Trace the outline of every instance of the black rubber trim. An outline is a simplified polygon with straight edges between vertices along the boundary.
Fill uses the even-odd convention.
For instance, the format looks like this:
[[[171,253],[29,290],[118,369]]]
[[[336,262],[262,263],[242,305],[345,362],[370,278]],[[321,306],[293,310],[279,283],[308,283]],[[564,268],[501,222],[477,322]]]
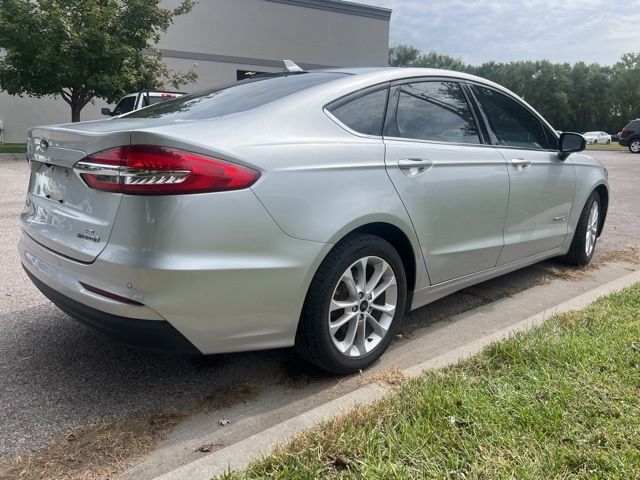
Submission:
[[[162,353],[199,355],[203,354],[177,330],[168,322],[164,320],[141,320],[110,314],[93,308],[76,301],[56,291],[37,278],[23,265],[27,274],[36,287],[61,310],[75,319],[91,327],[104,333],[113,340],[122,344],[144,350]]]

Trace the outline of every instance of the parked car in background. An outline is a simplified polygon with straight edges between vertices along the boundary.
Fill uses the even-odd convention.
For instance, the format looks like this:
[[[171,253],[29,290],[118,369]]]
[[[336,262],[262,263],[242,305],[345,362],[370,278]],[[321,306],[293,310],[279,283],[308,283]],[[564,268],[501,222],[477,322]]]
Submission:
[[[617,132],[619,133],[613,134],[611,136],[611,141],[613,142],[617,142],[619,141],[621,132]]]
[[[605,132],[599,131],[590,131],[592,132],[587,132],[583,134],[588,144],[611,144],[611,136]]]
[[[580,153],[586,140],[578,133],[557,133],[530,105],[502,86],[475,76],[446,70],[385,68],[379,69],[338,69],[265,75],[179,98],[108,120],[32,128],[29,132],[30,183],[21,221],[20,256],[32,283],[65,312],[122,342],[164,351],[205,354],[294,346],[305,359],[336,374],[353,373],[372,364],[392,342],[405,313],[466,287],[552,257],[580,266],[590,263],[607,213],[609,194],[606,168],[594,158]]]
[[[632,153],[640,153],[640,118],[638,118],[629,122],[623,129],[620,134],[620,138],[619,143],[622,146],[627,146]]]
[[[152,105],[177,98],[186,94],[182,92],[153,91],[143,91],[129,94],[122,98],[117,104],[113,111],[106,107],[101,109],[101,114],[109,116],[118,116]]]

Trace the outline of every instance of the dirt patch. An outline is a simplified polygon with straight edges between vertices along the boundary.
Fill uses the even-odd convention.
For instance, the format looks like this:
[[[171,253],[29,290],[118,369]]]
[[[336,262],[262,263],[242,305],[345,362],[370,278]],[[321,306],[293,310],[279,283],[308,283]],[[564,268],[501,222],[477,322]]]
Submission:
[[[65,435],[56,438],[34,452],[12,458],[0,465],[0,479],[87,480],[108,479],[132,465],[133,460],[149,453],[155,445],[165,437],[187,414],[183,412],[163,412],[144,415],[117,421],[107,421],[75,427]]]
[[[614,262],[625,262],[640,265],[640,245],[635,245],[622,250],[617,250],[606,252],[598,256],[588,265],[584,267],[579,267],[568,265],[559,264],[551,266],[547,270],[547,274],[554,278],[572,281],[578,281],[583,279],[593,271],[601,268],[604,264]]]
[[[254,383],[247,382],[240,383],[217,389],[213,392],[203,397],[199,406],[194,413],[201,411],[209,412],[233,406],[242,403],[250,403],[255,401],[260,390]]]
[[[381,372],[368,376],[361,376],[358,382],[358,387],[360,387],[374,383],[385,383],[391,386],[398,386],[408,380],[408,378],[403,372],[399,365],[394,365],[389,368]]]
[[[166,437],[181,421],[194,414],[228,408],[241,403],[249,403],[255,401],[260,389],[252,383],[242,382],[236,384],[218,387],[214,392],[201,398],[195,407],[181,411],[151,413],[134,416],[121,420],[100,422],[77,426],[64,435],[55,438],[42,447],[26,454],[14,457],[0,464],[0,480],[100,480],[111,479],[133,465],[135,461],[150,453],[156,445]]]

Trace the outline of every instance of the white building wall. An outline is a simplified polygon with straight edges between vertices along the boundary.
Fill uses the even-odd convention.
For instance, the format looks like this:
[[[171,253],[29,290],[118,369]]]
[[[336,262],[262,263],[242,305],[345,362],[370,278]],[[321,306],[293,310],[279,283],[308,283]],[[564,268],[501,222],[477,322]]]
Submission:
[[[383,10],[370,16],[310,7],[324,3],[331,7],[342,2],[315,0],[200,0],[191,13],[177,18],[159,44],[169,68],[180,71],[195,70],[199,77],[196,83],[180,89],[189,92],[234,81],[238,70],[252,70],[273,72],[282,71],[282,59],[289,58],[306,68],[350,66],[386,66],[388,57],[389,19],[385,19]],[[30,126],[69,122],[71,117],[70,107],[62,100],[48,97],[39,99],[9,96],[6,92],[0,92],[0,118],[4,125],[4,142],[9,143],[23,143]],[[108,104],[97,99],[84,108],[81,115],[82,121],[105,118],[99,111]],[[169,8],[178,4],[180,0],[165,0],[162,5]]]

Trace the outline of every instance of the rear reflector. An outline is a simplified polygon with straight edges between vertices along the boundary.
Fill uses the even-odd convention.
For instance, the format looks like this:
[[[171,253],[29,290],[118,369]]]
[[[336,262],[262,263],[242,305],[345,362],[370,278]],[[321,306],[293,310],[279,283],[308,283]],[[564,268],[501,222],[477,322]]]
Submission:
[[[162,146],[146,145],[129,145],[115,148],[96,153],[74,165],[74,170],[91,188],[110,192],[143,195],[169,195],[227,191],[248,188],[259,178],[260,173],[249,168],[208,156]]]
[[[128,298],[117,295],[112,293],[92,286],[82,282],[79,283],[87,290],[98,295],[127,304],[139,306],[143,306],[144,304]]]

